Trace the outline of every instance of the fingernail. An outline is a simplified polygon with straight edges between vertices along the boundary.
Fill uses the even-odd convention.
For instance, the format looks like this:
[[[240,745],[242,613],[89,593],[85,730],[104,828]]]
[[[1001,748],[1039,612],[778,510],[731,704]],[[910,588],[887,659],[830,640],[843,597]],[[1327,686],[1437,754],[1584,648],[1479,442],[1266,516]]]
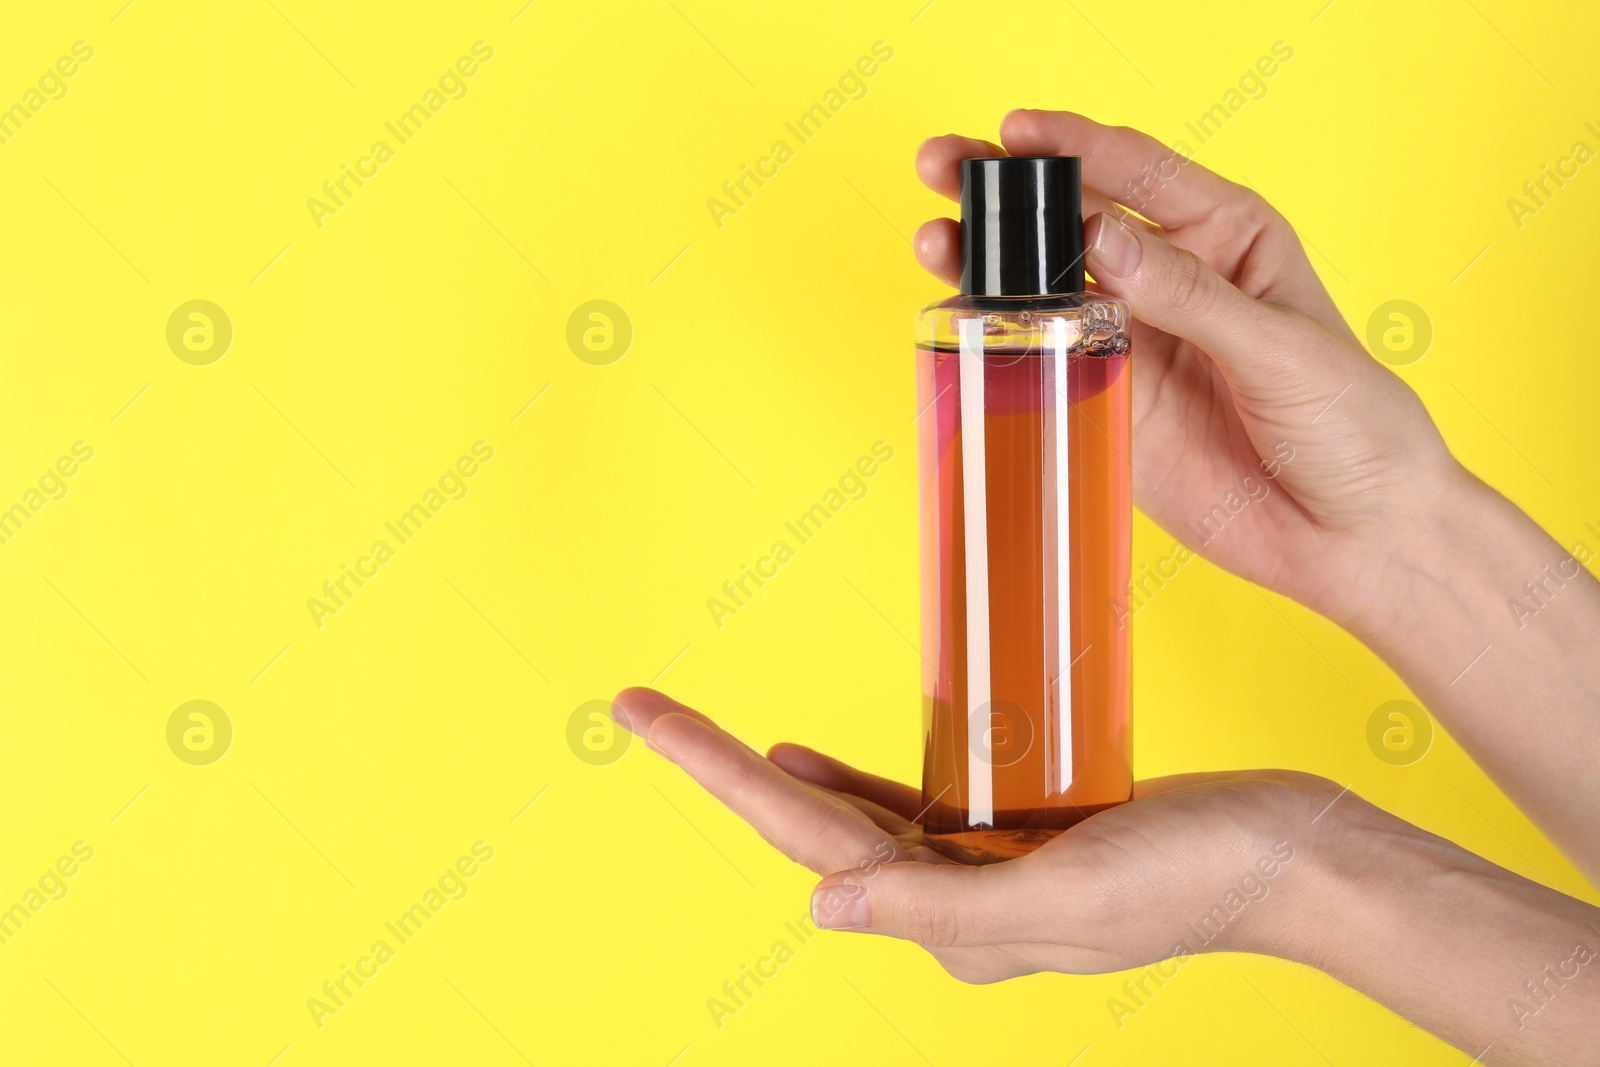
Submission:
[[[842,930],[862,929],[870,925],[871,919],[870,901],[864,886],[848,883],[820,884],[813,892],[811,900],[811,910],[813,922],[819,929]]]
[[[1122,277],[1129,275],[1136,269],[1142,256],[1142,247],[1137,238],[1127,226],[1111,214],[1102,214],[1099,229],[1094,241],[1092,252],[1099,265],[1112,275]]]
[[[625,709],[621,704],[613,702],[611,710],[611,717],[614,722],[630,733],[634,733],[632,722]]]

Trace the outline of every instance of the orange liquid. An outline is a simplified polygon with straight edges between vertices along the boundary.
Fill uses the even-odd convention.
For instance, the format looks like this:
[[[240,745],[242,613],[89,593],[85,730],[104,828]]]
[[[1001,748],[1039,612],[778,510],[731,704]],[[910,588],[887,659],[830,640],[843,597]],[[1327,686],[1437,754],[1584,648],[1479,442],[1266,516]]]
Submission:
[[[932,847],[964,862],[991,862],[1024,854],[1099,810],[1130,799],[1132,787],[1128,640],[1112,604],[1126,596],[1131,548],[1129,372],[1125,342],[1120,352],[1066,355],[1066,387],[1059,382],[1062,358],[1050,353],[992,351],[964,360],[957,351],[918,347],[922,537],[925,748],[922,821]],[[975,412],[962,412],[963,402],[981,409],[981,440]]]

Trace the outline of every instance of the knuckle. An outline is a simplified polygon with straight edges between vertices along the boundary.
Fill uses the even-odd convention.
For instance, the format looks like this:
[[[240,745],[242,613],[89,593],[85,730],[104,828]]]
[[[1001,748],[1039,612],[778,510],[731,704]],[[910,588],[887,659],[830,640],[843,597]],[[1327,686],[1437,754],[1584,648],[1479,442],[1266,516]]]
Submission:
[[[1185,249],[1178,249],[1170,265],[1167,278],[1168,300],[1175,311],[1191,315],[1201,313],[1208,309],[1215,300],[1215,292],[1209,269],[1195,254]]]
[[[1250,187],[1234,183],[1234,191],[1226,203],[1217,213],[1217,219],[1238,235],[1243,246],[1263,244],[1269,249],[1282,250],[1299,247],[1300,241],[1291,222],[1262,195]]]
[[[1269,225],[1276,216],[1280,222],[1282,218],[1265,198],[1254,189],[1246,186],[1240,186],[1242,193],[1238,199],[1238,210],[1243,219]]]
[[[904,914],[905,926],[910,939],[921,945],[931,947],[952,947],[957,943],[959,931],[953,913],[935,900],[923,894],[913,894],[905,899]]]
[[[1236,190],[1227,214],[1238,226],[1255,230],[1277,230],[1290,233],[1291,227],[1287,220],[1269,201],[1253,188],[1235,183]]]

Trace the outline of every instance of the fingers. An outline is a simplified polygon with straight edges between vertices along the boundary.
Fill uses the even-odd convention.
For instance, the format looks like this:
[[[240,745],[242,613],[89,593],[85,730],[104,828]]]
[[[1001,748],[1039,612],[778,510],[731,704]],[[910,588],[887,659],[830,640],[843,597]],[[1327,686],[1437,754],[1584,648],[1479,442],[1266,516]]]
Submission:
[[[1070,112],[1019,110],[1009,113],[1001,124],[1002,142],[1011,154],[1064,154],[1081,156],[1085,217],[1104,210],[1106,201],[1124,205],[1168,230],[1208,223],[1203,241],[1189,235],[1174,239],[1180,244],[1208,250],[1206,254],[1219,269],[1232,271],[1251,253],[1273,268],[1249,276],[1250,295],[1299,309],[1334,334],[1354,338],[1309,261],[1299,239],[1287,221],[1253,190],[1220,176],[1140,131],[1104,125]],[[1116,211],[1123,221],[1139,229],[1143,224]]]
[[[895,813],[905,820],[913,821],[924,812],[920,790],[899,782],[858,770],[838,760],[804,746],[783,743],[773,747],[768,754],[768,758],[791,774],[823,787],[863,798]]]
[[[820,874],[872,861],[885,862],[909,857],[897,842],[861,811],[845,801],[803,784],[692,710],[665,709],[659,701],[676,704],[657,693],[658,700],[642,695],[650,691],[632,690],[618,696],[634,729],[647,720],[646,740],[650,747],[676,764],[783,853]]]
[[[953,201],[960,200],[960,163],[966,159],[1004,157],[1008,152],[991,142],[953,134],[928,139],[919,147],[916,157],[916,168],[920,179],[933,191]],[[1087,214],[1111,209],[1112,201],[1085,187],[1083,209]]]
[[[932,190],[952,200],[958,199],[960,191],[959,164],[963,159],[1000,157],[1007,154],[1001,147],[991,142],[952,134],[927,139],[919,146],[916,156],[916,168],[919,178]]]
[[[872,801],[844,791],[819,786],[814,787],[851,805],[864,814],[882,830],[897,837],[903,834],[909,834],[919,829],[916,825],[899,814]]]
[[[710,718],[674,700],[663,693],[644,687],[634,687],[619,692],[613,700],[612,717],[615,722],[640,738],[648,738],[652,724],[657,719],[666,714],[683,714],[695,719],[715,729],[720,729]]]
[[[1009,113],[1001,123],[1002,142],[1012,155],[1076,155],[1081,157],[1083,184],[1107,199],[1127,205],[1155,222],[1169,228],[1200,222],[1222,209],[1241,214],[1266,206],[1253,192],[1210,171],[1144,133],[1124,127],[1108,127],[1076,113],[1019,109]]]
[[[952,200],[958,200],[960,193],[960,163],[965,159],[1005,156],[1005,149],[988,141],[951,134],[928,139],[919,147],[916,157],[916,168],[920,179],[932,190]],[[913,241],[916,257],[920,265],[944,283],[954,287],[960,283],[960,223],[955,219],[942,218],[923,223]],[[1090,188],[1084,187],[1082,209],[1087,214],[1116,210],[1113,202]],[[1127,218],[1128,224],[1154,230],[1149,224],[1134,218]]]
[[[913,245],[918,264],[948,286],[956,287],[960,284],[961,264],[961,236],[960,223],[955,219],[941,218],[922,223],[915,235]],[[1117,209],[1101,199],[1085,196],[1085,210],[1109,211]],[[1128,215],[1124,221],[1131,226],[1142,227],[1151,232],[1155,232],[1147,224]]]
[[[960,260],[960,223],[948,217],[929,221],[920,226],[914,238],[914,251],[919,264],[942,282],[953,287],[959,284],[961,271]]]
[[[915,164],[919,178],[932,190],[952,200],[958,199],[960,191],[959,163],[965,159],[1006,155],[1000,146],[983,140],[950,134],[927,139],[918,148]],[[923,223],[913,241],[917,260],[921,266],[947,285],[958,286],[960,276],[960,224],[955,219],[942,218]]]
[[[970,866],[899,862],[836,873],[824,879],[812,893],[812,915],[819,927],[881,934],[905,939],[930,948],[965,947],[1040,940],[1053,907],[1071,908],[1071,901],[1052,901],[1047,884],[1019,860],[1004,864]]]
[[[1312,324],[1290,313],[1244,295],[1192,252],[1174,246],[1160,236],[1125,226],[1113,216],[1102,212],[1085,223],[1086,264],[1102,291],[1128,301],[1135,317],[1158,330],[1192,341],[1211,355],[1233,388],[1283,390],[1282,365],[1286,354],[1300,354]]]

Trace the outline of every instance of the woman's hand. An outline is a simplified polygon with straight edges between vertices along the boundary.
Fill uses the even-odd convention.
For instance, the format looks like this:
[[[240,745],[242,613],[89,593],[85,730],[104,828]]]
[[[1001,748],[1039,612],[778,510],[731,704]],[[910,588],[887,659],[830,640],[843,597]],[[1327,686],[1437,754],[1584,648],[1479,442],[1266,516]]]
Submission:
[[[1189,161],[1142,132],[1103,125],[1073,113],[1018,110],[1001,123],[1001,146],[956,135],[931,138],[917,152],[917,173],[932,190],[955,199],[959,194],[959,161],[976,156],[1065,154],[1082,156],[1088,269],[1101,291],[1128,301],[1134,314],[1134,487],[1138,506],[1187,546],[1242,577],[1277,590],[1361,632],[1393,581],[1392,570],[1438,523],[1436,502],[1463,476],[1415,393],[1362,348],[1316,276],[1290,224],[1258,195]],[[921,265],[950,284],[959,278],[959,223],[941,218],[922,225],[914,242]]]
[[[1134,489],[1139,507],[1187,546],[1242,577],[1284,593],[1350,629],[1386,661],[1479,763],[1592,879],[1600,878],[1600,835],[1593,818],[1600,795],[1600,660],[1592,652],[1600,627],[1600,586],[1585,568],[1594,546],[1565,548],[1453,459],[1416,394],[1359,345],[1317,278],[1289,224],[1256,194],[1182,158],[1145,134],[1068,113],[1014,110],[1001,123],[1001,146],[953,135],[930,139],[918,150],[917,172],[933,190],[955,198],[961,158],[1002,154],[1070,154],[1082,157],[1088,269],[1102,291],[1128,301],[1135,316],[1132,368]],[[958,275],[959,225],[943,218],[921,226],[915,245],[922,265],[948,282]],[[1538,730],[1511,708],[1538,710]]]
[[[1322,778],[1280,771],[1184,776],[1141,783],[1130,803],[1098,813],[1020,859],[984,866],[956,865],[927,847],[916,824],[921,795],[907,786],[858,771],[804,747],[780,744],[764,759],[699,713],[649,689],[629,689],[615,698],[613,718],[682,768],[789,857],[825,876],[813,892],[812,913],[818,927],[897,936],[923,945],[949,973],[967,982],[989,982],[1040,971],[1099,973],[1156,964],[1126,983],[1130,1015],[1195,953],[1221,950],[1271,954],[1317,967],[1433,1032],[1484,1064],[1600,1063],[1600,911],[1499,868],[1367,804]]]
[[[1277,927],[1316,896],[1317,840],[1325,825],[1319,814],[1352,799],[1327,780],[1286,772],[1187,775],[1141,783],[1134,802],[1097,814],[1019,860],[983,866],[956,865],[923,843],[919,790],[865,773],[799,745],[777,745],[765,759],[700,714],[648,689],[630,689],[616,697],[614,719],[684,770],[786,855],[824,877],[812,896],[812,916],[820,927],[890,935],[922,944],[953,976],[969,982],[990,982],[1039,971],[1102,973],[1217,949],[1283,952],[1287,946]]]

